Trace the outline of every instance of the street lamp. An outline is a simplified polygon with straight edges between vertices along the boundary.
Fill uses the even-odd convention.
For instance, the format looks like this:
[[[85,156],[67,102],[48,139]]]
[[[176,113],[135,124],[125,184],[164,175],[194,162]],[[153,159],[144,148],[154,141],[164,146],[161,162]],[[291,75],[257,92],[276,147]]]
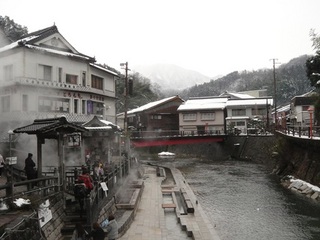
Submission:
[[[312,115],[314,111],[314,110],[313,106],[309,106],[308,111],[310,115],[310,131],[309,133],[311,140],[313,136],[312,126],[314,124],[312,123],[313,119],[312,121]]]

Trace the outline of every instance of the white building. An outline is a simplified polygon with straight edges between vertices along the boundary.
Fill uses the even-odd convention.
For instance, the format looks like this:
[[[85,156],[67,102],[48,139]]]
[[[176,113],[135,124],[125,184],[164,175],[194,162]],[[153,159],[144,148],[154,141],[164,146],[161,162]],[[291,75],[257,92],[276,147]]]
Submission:
[[[223,134],[225,131],[225,108],[228,98],[224,97],[208,97],[206,98],[192,98],[188,100],[179,106],[178,110],[179,114],[179,131],[185,133],[183,134],[188,134],[192,133],[197,134],[208,133],[219,133]]]
[[[310,114],[308,110],[310,106],[314,108],[314,105],[316,101],[316,95],[317,94],[312,91],[305,94],[298,96],[296,96],[291,99],[290,106],[291,113],[290,114],[290,123],[294,126],[309,127],[310,123]],[[313,118],[313,123],[314,121],[314,116]]]
[[[273,100],[268,98],[250,98],[248,99],[229,99],[226,104],[227,114],[226,123],[228,130],[235,128],[241,131],[241,133],[247,133],[248,129],[255,127],[249,125],[250,121],[258,123],[266,127],[267,123],[271,124],[271,113],[273,102]]]
[[[115,122],[115,80],[119,75],[95,63],[95,59],[78,52],[59,32],[57,26],[53,26],[29,34],[23,38],[17,41],[0,48],[0,109],[1,117],[0,121],[9,123],[11,129],[21,126],[21,122],[31,122],[35,119],[50,118],[58,117],[64,115],[69,121],[78,122],[87,122],[95,116],[108,121]],[[5,37],[1,33],[0,37]]]

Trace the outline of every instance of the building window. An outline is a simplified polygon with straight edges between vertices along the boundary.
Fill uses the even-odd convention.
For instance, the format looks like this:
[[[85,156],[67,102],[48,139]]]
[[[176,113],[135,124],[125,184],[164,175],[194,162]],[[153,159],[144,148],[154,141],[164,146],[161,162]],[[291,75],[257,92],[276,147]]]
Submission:
[[[69,99],[59,98],[41,97],[39,97],[38,106],[39,113],[40,112],[56,112],[69,113]]]
[[[82,114],[86,114],[86,100],[82,100]]]
[[[158,114],[154,114],[156,115],[151,115],[151,119],[157,120],[161,120],[162,118],[162,116]]]
[[[22,96],[22,111],[26,112],[27,110],[28,112],[28,95],[24,94]]]
[[[310,106],[308,105],[306,106],[302,106],[302,111],[308,111],[308,110]]]
[[[9,81],[13,80],[13,65],[7,65],[5,66],[4,67],[4,79],[5,81]]]
[[[208,113],[210,112],[206,113],[201,113],[201,120],[215,120],[215,113],[214,112]]]
[[[91,87],[94,88],[98,89],[103,90],[103,78],[93,75],[91,77]]]
[[[99,102],[89,101],[87,101],[87,112],[88,114],[103,115],[103,111],[104,107],[103,108],[103,103]]]
[[[43,65],[39,65],[38,77],[40,80],[51,81],[52,79],[52,68],[51,66]]]
[[[86,86],[86,73],[84,70],[82,73],[82,86]]]
[[[235,122],[235,126],[245,126],[245,122],[243,121],[237,121],[239,122]]]
[[[78,99],[74,99],[74,113],[77,114],[78,112]]]
[[[62,81],[62,68],[59,67],[58,70],[58,82],[61,83]]]
[[[2,112],[9,112],[10,110],[10,96],[4,96],[2,97],[1,98],[1,106]]]
[[[252,111],[252,115],[266,115],[266,108],[253,108]]]
[[[66,83],[71,84],[77,84],[78,80],[77,82],[78,76],[76,75],[66,74]]]
[[[186,114],[183,114],[183,120],[186,121],[195,121],[196,119],[196,114],[194,113],[190,113]]]
[[[232,109],[232,116],[246,116],[246,112],[245,109]]]

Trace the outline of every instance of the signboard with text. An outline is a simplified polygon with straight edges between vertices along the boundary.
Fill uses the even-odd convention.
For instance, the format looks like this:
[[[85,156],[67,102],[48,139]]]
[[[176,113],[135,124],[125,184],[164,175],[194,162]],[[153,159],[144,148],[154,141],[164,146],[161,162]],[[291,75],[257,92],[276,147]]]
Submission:
[[[17,164],[17,157],[6,157],[6,164],[11,165]]]

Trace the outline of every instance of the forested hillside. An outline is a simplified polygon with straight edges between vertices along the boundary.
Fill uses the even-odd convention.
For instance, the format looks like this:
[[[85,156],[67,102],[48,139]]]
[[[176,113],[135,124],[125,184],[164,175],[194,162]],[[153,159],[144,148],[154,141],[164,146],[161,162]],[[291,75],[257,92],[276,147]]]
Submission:
[[[187,99],[190,97],[217,96],[224,92],[224,91],[237,92],[261,89],[267,89],[268,95],[273,97],[274,93],[274,84],[273,69],[260,69],[262,70],[253,71],[233,72],[216,80],[211,80],[210,82],[194,86],[182,91],[180,94],[183,99]],[[292,97],[303,94],[311,90],[312,88],[306,74],[306,61],[309,56],[305,55],[293,59],[289,62],[281,65],[275,69],[276,77],[277,100],[278,104],[285,104],[289,102]]]

